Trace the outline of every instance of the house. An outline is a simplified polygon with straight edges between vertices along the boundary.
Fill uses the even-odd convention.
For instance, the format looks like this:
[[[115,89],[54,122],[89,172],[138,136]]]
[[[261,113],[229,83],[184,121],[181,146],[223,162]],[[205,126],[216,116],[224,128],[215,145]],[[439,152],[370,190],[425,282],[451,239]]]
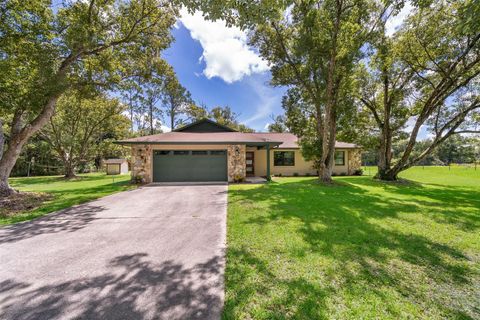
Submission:
[[[297,142],[298,138],[290,133],[243,133],[209,120],[203,119],[170,132],[134,138],[116,142],[120,144],[131,146],[132,150],[132,179],[143,183],[158,182],[207,181],[242,181],[248,176],[260,176],[281,175],[285,176],[302,175],[317,175],[316,171],[312,166],[312,162],[305,160],[302,156]],[[351,175],[361,167],[360,149],[356,144],[336,142],[335,162],[334,173],[339,174]]]
[[[107,175],[113,175],[124,174],[128,173],[128,163],[126,159],[109,159],[104,161],[105,166]]]

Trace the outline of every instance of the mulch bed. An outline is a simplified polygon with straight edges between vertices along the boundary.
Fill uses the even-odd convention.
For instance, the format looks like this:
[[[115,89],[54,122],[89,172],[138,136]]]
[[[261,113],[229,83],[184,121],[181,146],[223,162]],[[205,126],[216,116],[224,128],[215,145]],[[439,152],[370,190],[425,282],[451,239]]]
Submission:
[[[17,213],[34,209],[38,207],[45,201],[51,200],[53,197],[52,195],[44,193],[26,192],[18,192],[8,197],[4,198],[0,198],[0,217],[9,217],[14,215]]]

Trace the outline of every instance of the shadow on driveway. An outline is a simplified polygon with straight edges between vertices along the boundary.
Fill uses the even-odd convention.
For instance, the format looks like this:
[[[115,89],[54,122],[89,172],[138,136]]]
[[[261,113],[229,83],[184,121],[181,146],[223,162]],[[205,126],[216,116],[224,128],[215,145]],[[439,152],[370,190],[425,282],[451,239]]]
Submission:
[[[148,261],[146,252],[129,255],[121,255],[111,260],[108,264],[109,273],[38,287],[33,284],[20,282],[11,279],[0,282],[0,296],[4,297],[2,302],[3,308],[2,319],[28,320],[26,319],[63,319],[68,318],[83,319],[218,319],[222,309],[222,301],[218,294],[223,288],[222,284],[208,279],[217,279],[222,267],[222,257],[216,257],[187,269],[180,264],[169,261],[158,264]]]

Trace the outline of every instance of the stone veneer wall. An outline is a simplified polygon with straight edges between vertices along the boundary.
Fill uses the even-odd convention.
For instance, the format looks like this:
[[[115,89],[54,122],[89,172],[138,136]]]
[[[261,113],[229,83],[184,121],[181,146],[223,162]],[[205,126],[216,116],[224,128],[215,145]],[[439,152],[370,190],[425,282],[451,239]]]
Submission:
[[[350,175],[354,174],[355,171],[359,169],[361,169],[361,149],[353,149],[349,151],[348,164],[349,171],[348,174]]]
[[[152,181],[151,171],[152,151],[152,147],[148,145],[132,145],[132,180],[142,183],[151,183]]]
[[[230,182],[239,181],[243,181],[246,176],[246,145],[230,145],[227,147],[228,159],[227,158],[228,166],[228,181]]]

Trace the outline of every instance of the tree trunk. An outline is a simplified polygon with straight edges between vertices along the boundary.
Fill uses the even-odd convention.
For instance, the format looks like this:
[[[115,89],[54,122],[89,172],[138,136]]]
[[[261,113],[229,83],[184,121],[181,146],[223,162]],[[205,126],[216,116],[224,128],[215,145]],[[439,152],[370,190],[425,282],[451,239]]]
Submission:
[[[321,158],[319,179],[325,183],[332,183],[332,175],[335,149],[336,129],[336,112],[335,110],[337,101],[336,100],[337,90],[336,85],[338,85],[337,80],[335,75],[337,62],[337,46],[338,36],[340,29],[340,20],[342,13],[342,4],[337,4],[336,20],[335,18],[330,58],[328,65],[327,84],[325,96],[326,105],[325,110],[325,119],[323,127],[322,142],[322,154]]]
[[[12,130],[11,137],[7,145],[7,149],[2,156],[0,163],[0,196],[7,196],[15,192],[8,184],[8,179],[13,168],[21,152],[23,147],[28,141],[30,137],[40,130],[49,120],[53,114],[56,103],[61,93],[57,93],[52,95],[40,114],[29,124],[19,130]],[[12,128],[16,127],[20,127],[22,119],[18,118],[15,123],[12,124]]]
[[[380,169],[374,178],[379,179],[385,181],[397,181],[398,179],[398,174],[397,170],[389,169],[388,170],[384,170],[380,171]]]
[[[71,164],[66,164],[65,169],[65,178],[67,179],[71,179],[76,177],[74,170],[74,166]]]

